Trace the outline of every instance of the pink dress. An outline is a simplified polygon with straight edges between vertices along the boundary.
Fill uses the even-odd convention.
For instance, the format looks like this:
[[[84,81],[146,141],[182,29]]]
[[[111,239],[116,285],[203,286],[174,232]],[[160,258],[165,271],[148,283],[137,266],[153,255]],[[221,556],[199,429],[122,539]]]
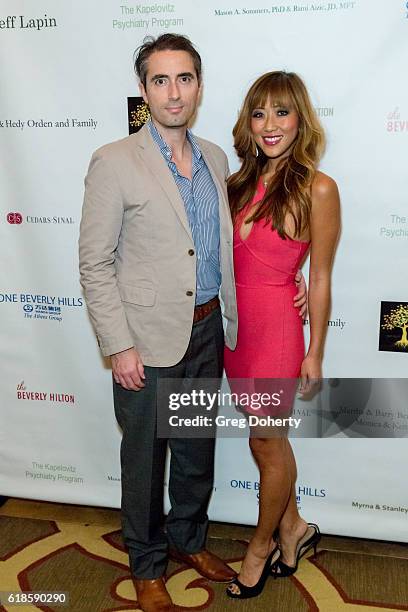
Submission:
[[[293,297],[298,293],[294,280],[297,271],[309,248],[309,242],[288,239],[284,240],[268,225],[262,220],[253,224],[248,237],[243,240],[240,235],[240,228],[250,206],[261,200],[265,192],[265,188],[260,180],[254,199],[240,212],[234,227],[234,261],[238,314],[238,336],[236,349],[232,351],[226,347],[224,353],[225,371],[233,392],[266,389],[265,379],[292,379],[291,384],[293,389],[293,378],[299,377],[301,365],[305,351],[302,320],[293,304]],[[271,412],[257,409],[258,414],[271,414]],[[247,379],[246,383],[236,381],[232,379]]]

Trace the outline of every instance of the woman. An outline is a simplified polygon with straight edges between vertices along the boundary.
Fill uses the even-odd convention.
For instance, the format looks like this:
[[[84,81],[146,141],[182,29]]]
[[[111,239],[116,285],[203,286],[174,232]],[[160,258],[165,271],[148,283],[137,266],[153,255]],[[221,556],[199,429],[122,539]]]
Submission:
[[[234,262],[239,320],[238,341],[235,351],[225,348],[225,371],[233,386],[233,379],[252,379],[254,389],[260,379],[291,379],[293,390],[296,378],[301,377],[303,390],[322,377],[322,357],[330,305],[330,276],[340,222],[338,190],[335,181],[316,169],[324,147],[324,134],[302,80],[294,73],[277,71],[264,74],[250,88],[233,131],[235,148],[242,163],[240,170],[230,177],[228,187],[232,217],[234,222]],[[261,592],[269,573],[282,577],[295,573],[301,556],[320,540],[319,528],[299,517],[295,496],[296,463],[287,437],[256,437],[260,434],[251,430],[250,447],[260,471],[260,491],[258,523],[237,579],[227,588],[227,595],[236,598],[253,597]],[[305,357],[302,321],[292,303],[296,290],[293,277],[310,250],[309,294],[310,343]],[[272,536],[279,528],[279,544]]]

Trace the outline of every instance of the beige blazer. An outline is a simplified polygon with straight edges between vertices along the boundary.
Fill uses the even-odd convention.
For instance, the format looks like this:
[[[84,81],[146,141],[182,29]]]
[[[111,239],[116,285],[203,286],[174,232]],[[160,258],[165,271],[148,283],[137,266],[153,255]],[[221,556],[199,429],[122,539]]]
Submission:
[[[177,364],[185,354],[191,334],[196,286],[196,258],[194,245],[183,201],[173,177],[151,135],[147,125],[137,133],[102,147],[93,154],[85,181],[85,191],[79,243],[80,276],[90,317],[94,326],[103,356],[110,355],[134,346],[140,354],[145,365],[162,367]],[[220,224],[220,254],[222,281],[220,295],[223,311],[226,343],[231,349],[235,349],[237,332],[237,314],[233,265],[233,231],[226,190],[228,167],[226,155],[219,147],[201,138],[196,138],[218,191]]]

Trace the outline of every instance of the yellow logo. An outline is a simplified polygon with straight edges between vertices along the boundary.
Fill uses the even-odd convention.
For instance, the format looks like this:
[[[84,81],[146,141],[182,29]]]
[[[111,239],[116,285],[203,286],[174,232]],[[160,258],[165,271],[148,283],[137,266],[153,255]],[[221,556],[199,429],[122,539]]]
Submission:
[[[130,112],[130,116],[131,120],[129,121],[129,125],[135,128],[138,128],[144,125],[150,118],[150,112],[147,104],[143,102],[142,104],[138,104],[135,109]]]
[[[401,338],[394,343],[398,348],[408,349],[408,339],[407,335],[408,321],[408,306],[401,304],[395,308],[390,311],[389,314],[385,314],[383,317],[382,329],[390,331],[396,329],[401,329],[402,333]]]

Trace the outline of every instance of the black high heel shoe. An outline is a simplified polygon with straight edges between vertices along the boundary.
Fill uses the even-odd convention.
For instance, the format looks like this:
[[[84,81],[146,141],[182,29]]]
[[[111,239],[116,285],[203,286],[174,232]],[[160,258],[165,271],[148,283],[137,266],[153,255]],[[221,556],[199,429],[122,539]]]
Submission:
[[[308,528],[304,536],[299,541],[296,548],[296,562],[295,566],[290,566],[286,564],[278,557],[276,561],[271,566],[270,571],[274,578],[281,578],[293,575],[297,570],[300,559],[306,554],[306,552],[312,548],[314,549],[314,556],[317,552],[317,545],[321,538],[319,527],[316,524],[308,523]],[[311,527],[315,532],[311,535],[307,535]]]
[[[227,595],[231,598],[244,599],[255,597],[261,593],[265,585],[267,579],[271,572],[272,561],[278,551],[280,555],[280,550],[278,546],[276,546],[267,558],[259,580],[254,586],[247,586],[240,582],[238,578],[234,579],[230,584],[226,591]],[[235,593],[230,590],[230,585],[236,585],[240,589],[239,593]]]

